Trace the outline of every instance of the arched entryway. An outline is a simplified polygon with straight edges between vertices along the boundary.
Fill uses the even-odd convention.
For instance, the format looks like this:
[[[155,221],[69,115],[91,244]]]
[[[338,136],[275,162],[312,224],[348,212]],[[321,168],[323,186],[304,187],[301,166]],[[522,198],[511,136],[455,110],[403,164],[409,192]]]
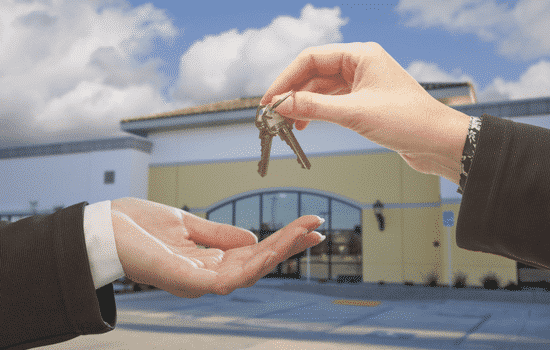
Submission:
[[[314,279],[335,279],[341,276],[361,276],[361,208],[343,199],[318,191],[277,189],[273,190],[266,189],[265,191],[245,194],[221,202],[207,210],[207,218],[212,221],[229,224],[248,229],[256,234],[260,241],[300,216],[312,214],[325,218],[326,222],[316,230],[328,237],[320,244],[310,249],[308,259],[308,251],[294,256],[281,264],[267,277],[305,278],[309,276]]]

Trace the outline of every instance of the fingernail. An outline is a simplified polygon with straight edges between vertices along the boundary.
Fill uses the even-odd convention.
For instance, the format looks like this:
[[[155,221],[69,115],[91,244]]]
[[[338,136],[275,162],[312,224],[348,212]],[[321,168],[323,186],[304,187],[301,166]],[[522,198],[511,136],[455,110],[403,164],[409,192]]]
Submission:
[[[322,225],[325,221],[325,219],[316,215],[320,223],[319,225]]]
[[[320,242],[324,241],[326,238],[326,236],[319,233],[320,232],[314,231],[312,232],[316,234],[320,237],[320,240],[321,238]]]

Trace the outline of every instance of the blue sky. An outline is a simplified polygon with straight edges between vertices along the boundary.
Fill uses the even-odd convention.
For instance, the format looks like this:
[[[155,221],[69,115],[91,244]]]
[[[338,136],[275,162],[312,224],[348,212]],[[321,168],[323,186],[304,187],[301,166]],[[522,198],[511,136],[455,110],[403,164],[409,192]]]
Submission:
[[[0,147],[79,140],[121,135],[118,124],[120,119],[171,110],[223,99],[261,95],[280,72],[303,48],[334,42],[374,41],[380,43],[417,81],[472,81],[480,102],[550,96],[550,37],[547,33],[550,20],[550,2],[537,0],[498,1],[492,0],[407,0],[356,3],[321,1],[302,2],[290,1],[267,2],[249,1],[232,2],[196,1],[191,4],[181,1],[101,0],[79,1],[60,0],[44,1],[26,1],[8,0],[0,4]]]
[[[499,45],[506,39],[506,35],[498,36],[501,31],[498,27],[487,24],[488,29],[498,34],[492,39],[484,38],[479,34],[482,30],[455,28],[445,23],[433,24],[424,23],[414,24],[415,20],[422,22],[420,12],[426,8],[446,7],[448,3],[463,3],[464,7],[458,7],[448,20],[455,21],[464,12],[478,8],[481,14],[483,7],[493,6],[499,9],[500,17],[517,9],[518,1],[389,1],[354,3],[348,3],[329,1],[312,1],[308,2],[282,1],[271,3],[252,1],[222,3],[218,1],[201,1],[190,5],[167,0],[151,2],[155,7],[166,10],[167,15],[173,19],[173,24],[182,31],[175,47],[165,50],[159,50],[158,54],[167,61],[162,71],[175,78],[180,57],[194,43],[204,39],[206,35],[216,36],[233,29],[241,33],[251,28],[259,29],[269,26],[272,21],[279,16],[300,17],[300,13],[306,4],[311,4],[317,8],[339,8],[342,18],[347,19],[347,23],[340,28],[343,43],[373,41],[380,43],[405,69],[413,62],[418,61],[433,65],[456,81],[466,75],[473,78],[479,93],[500,77],[506,81],[516,81],[532,65],[550,55],[550,50],[546,50],[546,54],[527,57],[512,53],[508,54],[499,52]],[[150,2],[133,0],[129,2],[134,6],[139,6]],[[547,17],[550,8],[546,8]],[[517,28],[518,32],[524,28]]]

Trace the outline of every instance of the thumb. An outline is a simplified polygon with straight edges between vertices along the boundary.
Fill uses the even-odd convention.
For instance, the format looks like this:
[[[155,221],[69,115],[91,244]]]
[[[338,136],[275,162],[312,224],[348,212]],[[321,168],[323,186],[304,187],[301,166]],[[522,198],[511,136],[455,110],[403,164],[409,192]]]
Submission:
[[[286,117],[301,120],[324,120],[342,125],[353,114],[353,106],[348,95],[327,95],[304,91],[299,91],[290,96],[275,109],[278,113]],[[272,100],[272,104],[277,101],[284,95],[275,95]]]

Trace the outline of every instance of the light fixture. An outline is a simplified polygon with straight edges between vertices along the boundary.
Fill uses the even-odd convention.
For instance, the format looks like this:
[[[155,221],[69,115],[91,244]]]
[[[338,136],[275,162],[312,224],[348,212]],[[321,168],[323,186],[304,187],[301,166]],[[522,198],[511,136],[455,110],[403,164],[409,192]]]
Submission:
[[[380,200],[378,200],[373,204],[373,208],[374,214],[378,221],[379,230],[384,232],[385,226],[385,220],[383,214],[383,210],[384,206]]]

